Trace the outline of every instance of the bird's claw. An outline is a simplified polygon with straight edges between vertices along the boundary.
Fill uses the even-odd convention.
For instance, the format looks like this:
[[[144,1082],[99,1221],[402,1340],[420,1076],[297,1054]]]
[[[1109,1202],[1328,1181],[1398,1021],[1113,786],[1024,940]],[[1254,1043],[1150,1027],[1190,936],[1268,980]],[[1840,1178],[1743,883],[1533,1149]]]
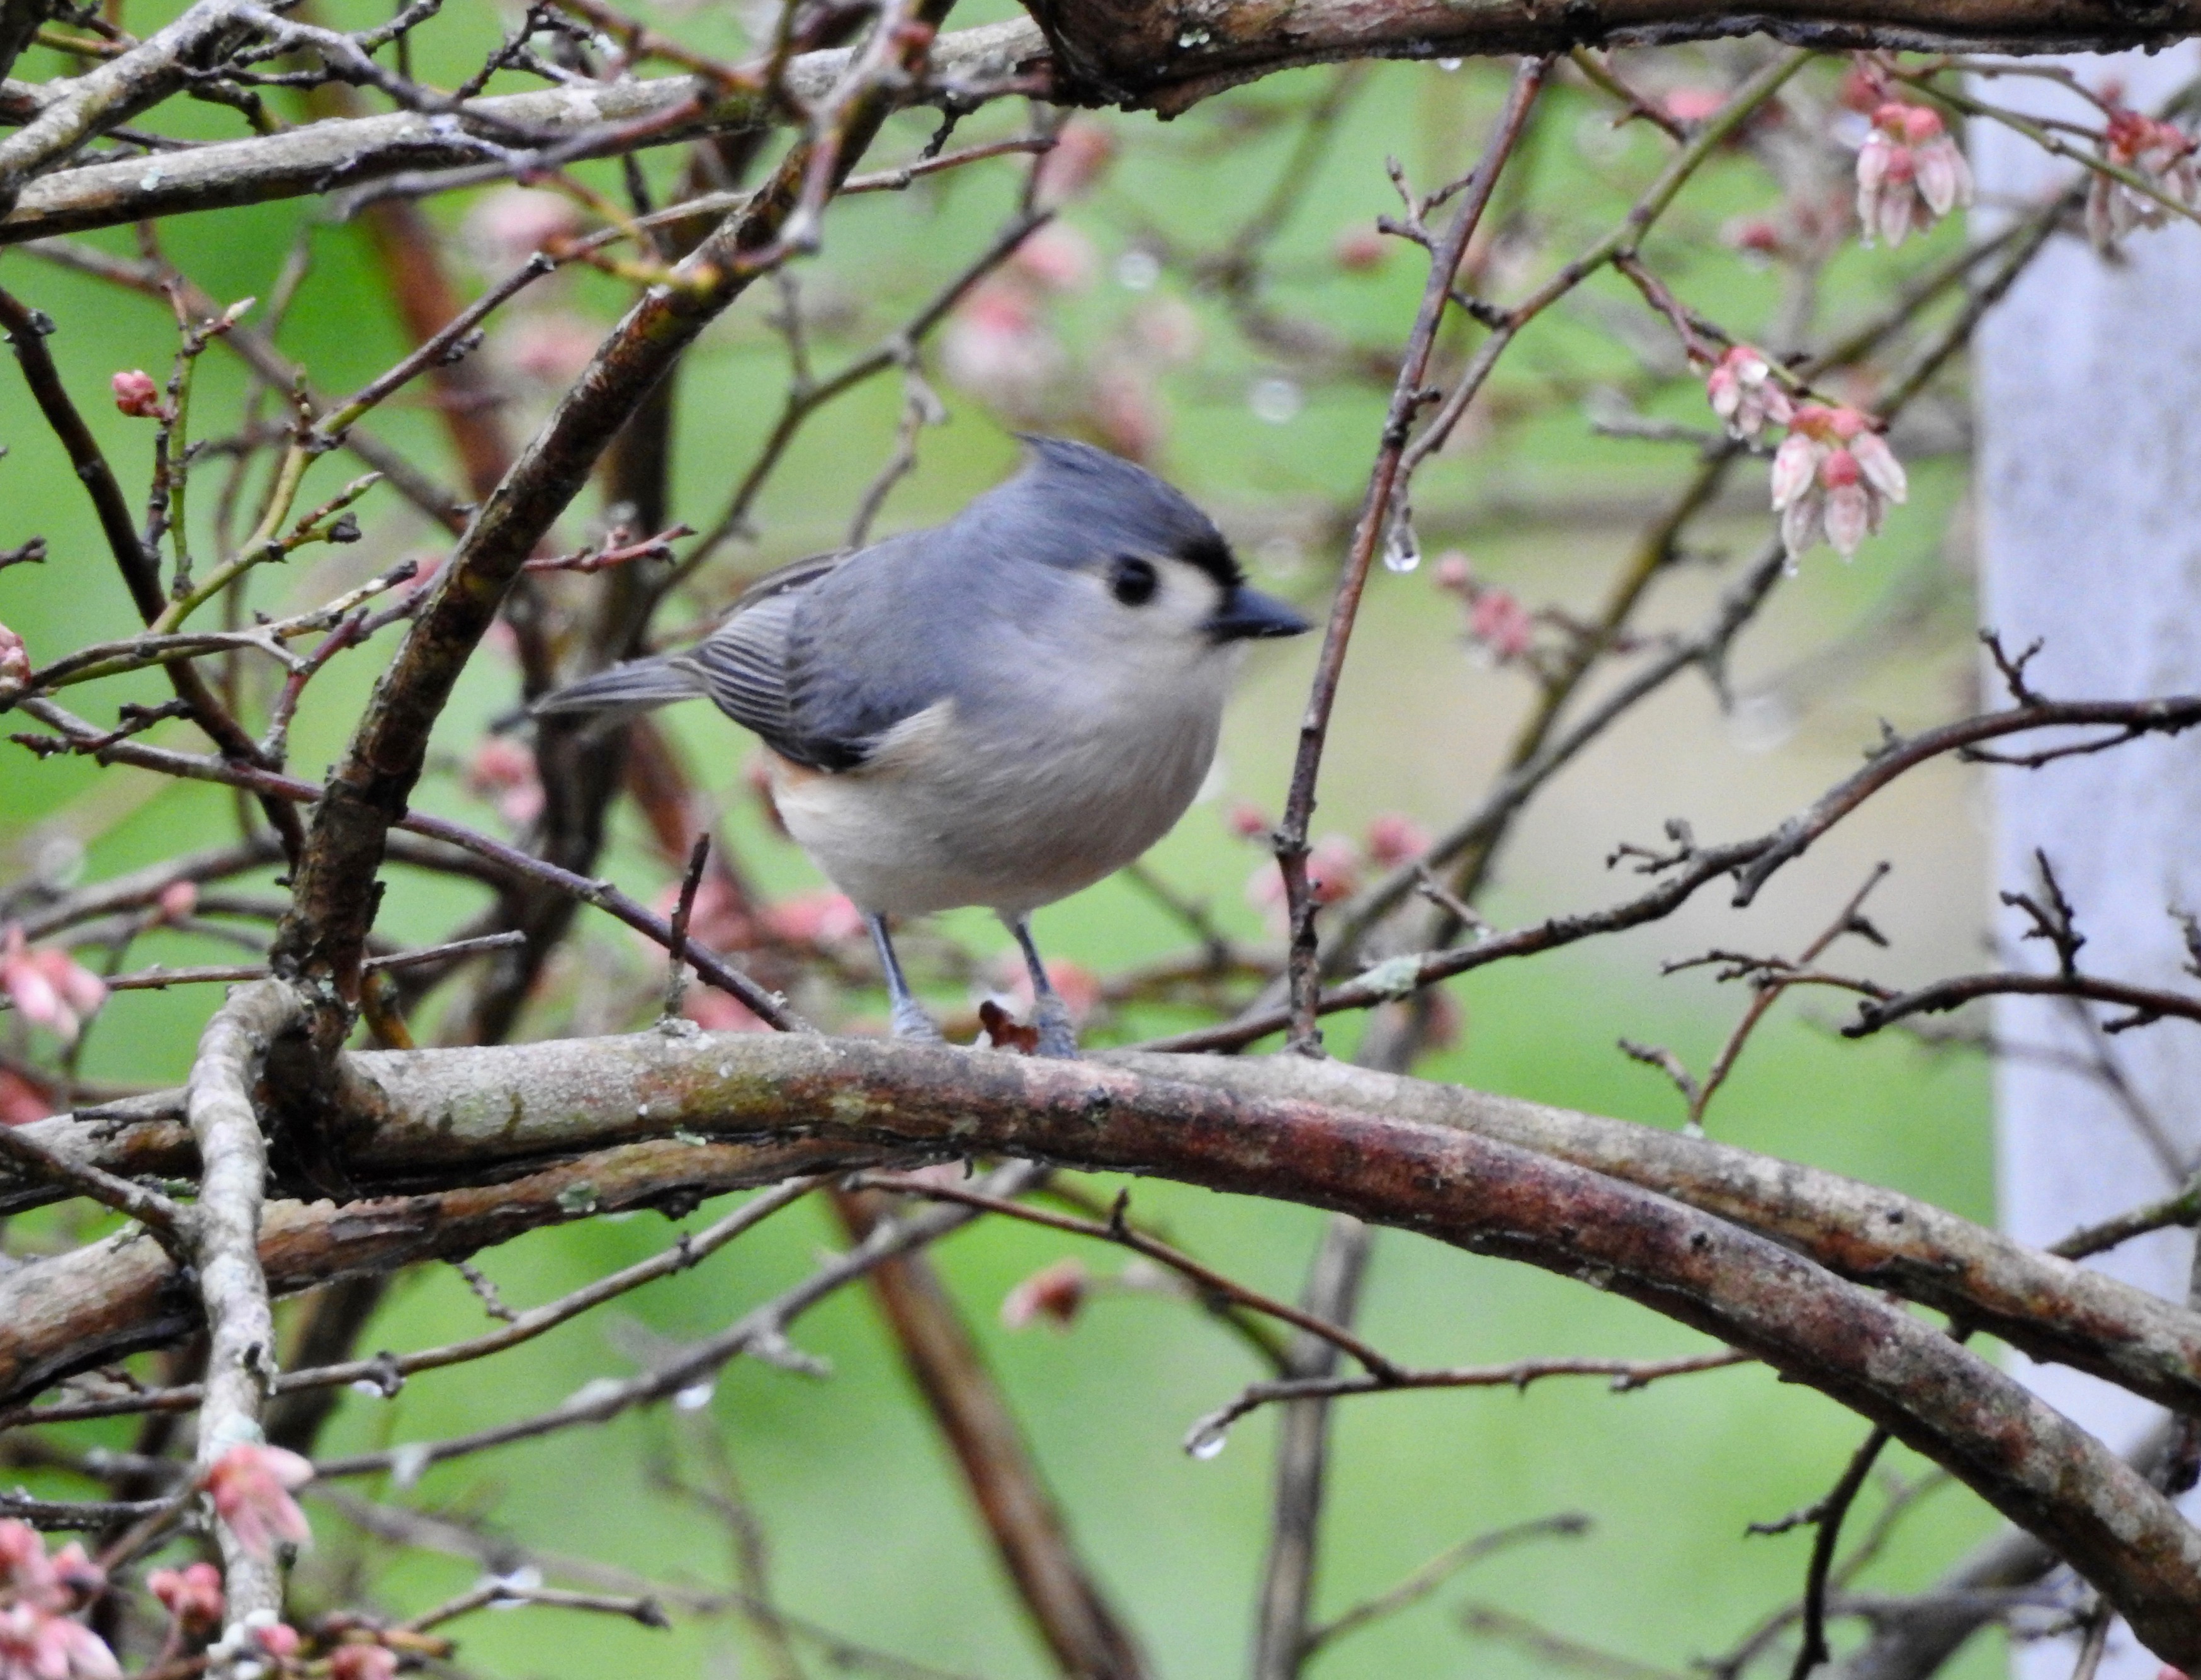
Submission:
[[[903,998],[894,1002],[891,1015],[891,1030],[893,1038],[901,1040],[935,1045],[945,1043],[944,1036],[935,1021],[914,998]]]
[[[1038,1034],[1036,1054],[1043,1058],[1077,1060],[1081,1051],[1066,1007],[1059,997],[1046,997],[1037,1000],[1032,1024]]]

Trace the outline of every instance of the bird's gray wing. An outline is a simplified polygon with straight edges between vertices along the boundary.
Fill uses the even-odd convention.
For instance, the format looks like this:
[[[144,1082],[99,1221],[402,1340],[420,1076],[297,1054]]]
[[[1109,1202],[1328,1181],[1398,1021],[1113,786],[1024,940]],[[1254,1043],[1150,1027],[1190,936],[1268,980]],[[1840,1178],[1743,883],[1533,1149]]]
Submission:
[[[687,670],[720,709],[789,760],[825,771],[851,770],[865,764],[886,732],[943,695],[927,659],[912,666],[912,648],[926,647],[923,619],[912,617],[909,586],[916,581],[897,560],[906,540],[892,540],[856,553],[823,556],[783,569],[751,587],[720,628],[673,662]]]
[[[792,627],[808,592],[846,558],[845,550],[801,560],[766,576],[742,594],[720,626],[689,651],[667,661],[688,673],[722,711],[786,755],[807,763],[789,705],[789,650]]]
[[[951,553],[936,530],[892,537],[860,551],[801,590],[788,624],[784,664],[789,743],[778,748],[790,758],[826,770],[860,767],[893,727],[956,694],[954,677],[959,661],[968,663],[970,623],[984,606],[952,586]]]

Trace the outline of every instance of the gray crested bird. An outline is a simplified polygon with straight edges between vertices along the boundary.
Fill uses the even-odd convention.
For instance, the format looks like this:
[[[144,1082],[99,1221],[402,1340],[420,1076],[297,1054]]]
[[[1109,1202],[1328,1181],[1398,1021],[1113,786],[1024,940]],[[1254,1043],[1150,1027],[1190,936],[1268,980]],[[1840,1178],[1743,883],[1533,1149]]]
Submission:
[[[1227,541],[1186,497],[1142,469],[1081,442],[1030,436],[1025,467],[942,524],[787,566],[755,583],[710,635],[683,652],[620,664],[542,698],[535,716],[639,710],[701,695],[764,740],[773,799],[792,837],[866,917],[885,975],[896,1036],[938,1040],[938,1029],[908,991],[887,922],[967,904],[995,910],[1018,940],[1033,986],[1041,1054],[1075,1056],[1072,1026],[1032,941],[1029,916],[1130,863],[1175,825],[1205,780],[1214,756],[1223,708],[1245,641],[1301,634],[1309,625],[1292,607],[1247,588]]]

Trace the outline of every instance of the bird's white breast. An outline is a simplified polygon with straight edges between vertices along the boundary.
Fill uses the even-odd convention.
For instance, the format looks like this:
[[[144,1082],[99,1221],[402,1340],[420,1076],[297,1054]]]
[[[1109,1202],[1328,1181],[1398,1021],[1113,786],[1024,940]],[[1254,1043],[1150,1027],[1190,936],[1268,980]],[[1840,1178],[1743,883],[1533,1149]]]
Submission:
[[[1031,705],[973,719],[945,700],[896,725],[860,770],[830,775],[774,759],[773,794],[790,833],[837,887],[863,909],[904,917],[973,904],[1018,916],[1080,890],[1136,859],[1174,825],[1198,790],[1212,761],[1233,658],[1222,650],[1164,670],[1117,666],[1103,691],[1067,694],[1057,685],[1041,686]]]

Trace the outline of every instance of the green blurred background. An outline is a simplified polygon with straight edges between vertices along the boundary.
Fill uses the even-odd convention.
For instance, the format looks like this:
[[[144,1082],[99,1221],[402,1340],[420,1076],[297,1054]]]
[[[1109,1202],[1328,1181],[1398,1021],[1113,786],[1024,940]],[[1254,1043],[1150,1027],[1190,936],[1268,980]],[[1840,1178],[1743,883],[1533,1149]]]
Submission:
[[[1320,1657],[1323,1676],[1537,1674],[1547,1662],[1462,1630],[1455,1607],[1487,1601],[1657,1670],[1718,1653],[1799,1587],[1809,1535],[1744,1536],[1822,1494],[1864,1429],[1829,1402],[1745,1367],[1615,1396],[1594,1382],[1364,1399],[1340,1410],[1318,1601],[1333,1615],[1470,1534],[1565,1510],[1594,1514],[1591,1534],[1512,1552]],[[730,1579],[724,1528],[653,1480],[653,1462],[701,1463],[696,1431],[714,1431],[766,1525],[782,1607],[846,1636],[960,1675],[1047,1672],[865,1296],[848,1292],[797,1326],[831,1379],[738,1363],[698,1414],[643,1415],[456,1463],[378,1497],[467,1513],[529,1543],[705,1587]],[[1959,706],[1970,678],[1961,426],[1912,462],[1916,495],[1851,568],[1822,553],[1783,588],[1738,652],[1732,712],[1692,677],[1637,712],[1562,776],[1515,833],[1486,907],[1500,925],[1604,902],[1631,890],[1605,856],[1681,816],[1711,840],[1755,833],[1846,772],[1883,715],[1902,728]],[[1271,362],[1175,260],[1153,283],[1124,253],[1213,249],[1271,189],[1329,71],[1297,73],[1223,97],[1175,123],[1112,115],[1117,167],[1065,216],[1094,248],[1092,282],[1053,301],[1048,329],[1088,368],[1165,303],[1198,348],[1150,374],[1159,468],[1216,512],[1264,585],[1321,605],[1381,420],[1382,390]],[[1265,1530],[1273,1417],[1251,1418],[1210,1462],[1180,1450],[1187,1425],[1259,1374],[1241,1345],[1190,1308],[1147,1292],[1105,1293],[1068,1333],[998,1328],[1001,1297],[1074,1241],[993,1221],[937,1251],[1095,1566],[1171,1677],[1241,1672]],[[1637,934],[1481,972],[1453,986],[1464,1028],[1420,1073],[1658,1124],[1679,1123],[1675,1092],[1615,1047],[1621,1036],[1665,1045],[1701,1069],[1746,999],[1698,972],[1660,980],[1658,963],[1717,944],[1791,950],[1825,922],[1880,858],[1898,866],[1873,903],[1893,980],[1945,971],[1976,946],[1982,840],[1970,776],[1945,766],[1905,782],[1781,878],[1746,916],[1713,899]],[[1496,424],[1433,462],[1416,497],[1422,537],[1535,605],[1588,606],[1688,461],[1686,449],[1594,435],[1584,398],[1613,381],[1658,415],[1709,424],[1693,383],[1647,379],[1629,338],[1656,336],[1632,293],[1601,286],[1529,336],[1492,390]],[[1710,1115],[1716,1134],[1991,1216],[1986,1075],[1976,1062],[1828,1033],[1832,1004],[1784,1001]],[[1355,835],[1382,811],[1442,826],[1484,785],[1532,695],[1523,673],[1479,661],[1429,569],[1375,578],[1347,672],[1316,830]],[[1422,284],[1416,252],[1348,272],[1332,243],[1394,208],[1387,154],[1424,188],[1465,167],[1504,88],[1500,68],[1375,67],[1301,190],[1273,253],[1276,302],[1377,349],[1400,340]],[[489,1364],[418,1379],[393,1402],[349,1396],[326,1441],[332,1450],[436,1438],[553,1405],[654,1338],[701,1338],[801,1276],[840,1236],[806,1207],[707,1262]],[[1377,1239],[1366,1328],[1394,1358],[1418,1364],[1693,1351],[1702,1338],[1576,1284],[1387,1232]],[[1014,198],[1019,166],[1007,160],[836,208],[823,255],[802,272],[823,368],[866,347],[979,249]],[[261,294],[301,237],[314,265],[279,340],[328,392],[362,383],[402,349],[363,239],[305,202],[179,220],[161,230],[166,252],[218,299]],[[0,746],[0,870],[97,878],[234,832],[228,795]],[[44,534],[53,558],[0,573],[0,615],[42,656],[126,629],[129,610],[66,465],[10,372],[0,383],[0,547]],[[1263,648],[1228,726],[1223,787],[1153,854],[1156,872],[1251,941],[1266,937],[1244,888],[1261,861],[1220,819],[1232,799],[1277,808],[1313,648]],[[838,404],[803,433],[740,543],[702,574],[682,612],[707,612],[763,567],[833,544],[893,436],[902,395],[890,378]],[[776,414],[786,365],[755,294],[709,332],[681,374],[676,513],[707,525]],[[515,1676],[756,1673],[745,1633],[724,1619],[655,1634],[610,1618],[525,1609],[460,1624],[465,1668]],[[0,280],[60,323],[52,349],[136,495],[151,433],[104,400],[113,371],[165,368],[174,339],[162,309],[9,252]],[[1614,132],[1584,93],[1558,90],[1538,128],[1519,260],[1532,272],[1611,223],[1665,155],[1640,126]],[[1720,245],[1725,219],[1768,204],[1764,173],[1737,155],[1685,197],[1648,254],[1693,306],[1753,331],[1778,289]],[[1251,1284],[1295,1294],[1319,1216],[1142,1181],[1133,1207]],[[1012,467],[1003,415],[942,382],[952,414],[886,505],[883,530],[936,518]],[[480,1260],[514,1305],[532,1305],[658,1248],[673,1234],[654,1215],[540,1232]],[[555,969],[531,1031],[642,1021],[657,963],[600,919]],[[211,998],[191,989],[120,996],[91,1030],[86,1078],[175,1081]],[[1104,972],[1180,948],[1184,936],[1144,894],[1111,881],[1039,918],[1044,947]],[[747,739],[690,712],[671,719],[697,781],[721,795],[741,861],[776,893],[816,884],[742,791]],[[1765,530],[1761,472],[1748,468],[1644,614],[1648,632],[1689,627]],[[437,538],[382,490],[361,506],[367,539],[256,582],[261,610],[308,605]],[[422,806],[496,826],[454,772],[515,690],[510,664],[479,659],[443,725]],[[1969,1494],[1944,1489],[1920,1503],[1864,1582],[1917,1585],[1993,1524]],[[418,1347],[485,1327],[467,1285],[441,1267],[404,1282],[364,1346]],[[312,776],[335,757],[392,639],[320,679],[294,734],[294,768]],[[1960,234],[1945,228],[1922,252],[1844,255],[1827,276],[1822,320],[1838,327]],[[464,887],[399,872],[382,923],[402,938],[436,938],[473,903]],[[470,1565],[374,1554],[373,1600],[411,1612],[466,1586]],[[467,4],[420,36],[422,73],[455,81],[508,20]],[[618,283],[586,273],[551,282],[537,307],[607,324],[623,301]],[[629,811],[602,870],[647,897],[665,878]],[[212,354],[199,374],[200,436],[238,412],[238,368]],[[376,424],[425,460],[449,461],[431,413],[401,402]],[[357,1542],[324,1506],[308,1589],[352,1566]],[[728,54],[741,38],[731,14],[663,12],[666,27]],[[1749,49],[1670,56],[1669,79],[1723,82]],[[71,697],[95,718],[160,690],[135,678]],[[178,133],[233,133],[233,114],[191,107],[159,119]],[[132,961],[213,960],[214,947],[156,935]],[[897,119],[872,160],[909,156],[931,120]],[[1099,1037],[1125,1041],[1185,1018],[1153,1010],[1113,1020]],[[954,143],[1013,132],[1021,114],[993,109],[967,121]],[[1002,936],[978,915],[947,918],[954,939],[993,951]],[[51,1215],[15,1223],[18,1248],[67,1233]],[[332,460],[307,484],[309,503],[357,470]],[[512,418],[531,426],[549,392],[523,388]],[[77,1434],[122,1446],[122,1424]]]

